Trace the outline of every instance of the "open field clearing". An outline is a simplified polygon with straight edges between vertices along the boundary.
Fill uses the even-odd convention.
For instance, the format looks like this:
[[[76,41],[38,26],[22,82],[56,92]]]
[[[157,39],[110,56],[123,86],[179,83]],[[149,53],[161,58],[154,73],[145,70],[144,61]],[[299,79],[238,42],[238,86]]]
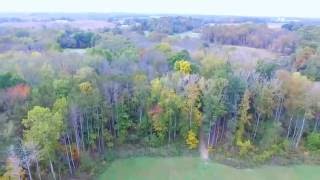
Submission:
[[[205,162],[198,158],[187,157],[165,158],[152,158],[140,157],[142,158],[137,158],[118,160],[112,163],[111,166],[97,179],[104,180],[146,180],[150,179],[157,180],[164,180],[168,179],[177,180],[208,179],[231,180],[237,179],[250,180],[304,180],[316,180],[320,178],[319,169],[320,171],[320,166],[309,166],[305,165],[285,167],[273,166],[266,166],[254,169],[239,169],[211,162]]]

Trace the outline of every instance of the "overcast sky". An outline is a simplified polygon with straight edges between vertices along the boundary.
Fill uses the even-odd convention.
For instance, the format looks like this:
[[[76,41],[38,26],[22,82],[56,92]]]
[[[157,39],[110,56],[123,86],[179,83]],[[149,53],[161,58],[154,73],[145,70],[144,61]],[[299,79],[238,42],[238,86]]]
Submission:
[[[163,13],[186,14],[201,14],[224,15],[264,16],[280,16],[303,17],[316,17],[320,18],[320,0],[1,0],[0,12],[107,12],[122,12],[145,13]]]

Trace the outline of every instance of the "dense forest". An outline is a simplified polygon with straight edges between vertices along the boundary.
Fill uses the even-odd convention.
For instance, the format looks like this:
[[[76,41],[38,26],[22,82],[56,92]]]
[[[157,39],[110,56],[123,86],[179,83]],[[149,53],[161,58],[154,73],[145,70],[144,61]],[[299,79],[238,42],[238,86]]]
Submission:
[[[319,162],[320,138],[320,26],[307,23],[286,23],[278,27],[270,27],[267,20],[234,18],[218,21],[214,18],[164,16],[154,18],[136,17],[130,18],[119,16],[97,21],[108,21],[106,27],[95,27],[78,19],[54,18],[38,21],[2,19],[0,25],[0,164],[0,179],[64,179],[84,173],[92,177],[100,164],[106,163],[118,157],[117,153],[126,151],[129,156],[140,155],[159,155],[166,156],[199,153],[205,158],[213,158],[218,154],[225,159],[233,158],[256,164],[272,162],[283,164],[298,161]],[[82,26],[76,26],[78,20]]]

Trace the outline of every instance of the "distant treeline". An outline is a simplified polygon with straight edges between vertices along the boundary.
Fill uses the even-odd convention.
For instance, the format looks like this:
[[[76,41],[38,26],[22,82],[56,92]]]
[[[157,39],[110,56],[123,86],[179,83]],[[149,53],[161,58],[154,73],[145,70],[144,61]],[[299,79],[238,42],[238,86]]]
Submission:
[[[269,28],[265,25],[257,25],[246,24],[242,25],[220,25],[210,26],[203,28],[202,34],[202,38],[207,41],[211,43],[234,45],[246,46],[250,47],[259,48],[269,49],[277,52],[287,54],[291,54],[295,49],[297,45],[297,41],[298,39],[296,34],[285,30],[273,29]]]

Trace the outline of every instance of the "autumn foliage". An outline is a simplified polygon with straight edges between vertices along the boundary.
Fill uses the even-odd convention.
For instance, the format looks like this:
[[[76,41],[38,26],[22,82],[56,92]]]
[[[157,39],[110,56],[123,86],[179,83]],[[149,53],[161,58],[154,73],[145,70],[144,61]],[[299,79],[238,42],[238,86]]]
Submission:
[[[31,88],[29,88],[31,87],[25,84],[19,84],[13,87],[7,88],[6,91],[7,96],[11,98],[9,99],[13,101],[18,100],[23,100],[27,98],[30,93]]]
[[[186,144],[187,144],[189,149],[193,149],[197,148],[198,144],[199,144],[199,140],[197,139],[197,135],[191,130],[189,130],[187,136],[186,140]]]
[[[189,62],[185,60],[179,60],[181,61],[177,61],[175,64],[175,69],[180,72],[186,74],[190,74],[191,72],[192,71],[190,62]]]

